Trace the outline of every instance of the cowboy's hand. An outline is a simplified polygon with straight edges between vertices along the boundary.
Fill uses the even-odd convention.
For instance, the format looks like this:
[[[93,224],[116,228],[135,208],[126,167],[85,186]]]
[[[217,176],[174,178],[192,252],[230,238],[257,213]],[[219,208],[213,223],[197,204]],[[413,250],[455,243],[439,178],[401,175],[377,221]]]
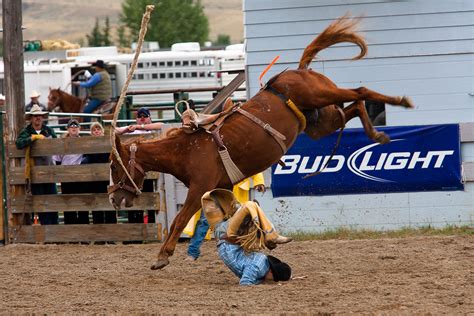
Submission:
[[[40,139],[44,139],[45,137],[44,135],[40,134],[35,134],[37,135],[32,135],[31,137],[32,141],[34,141]]]
[[[257,185],[254,187],[256,191],[260,192],[265,193],[266,189],[265,185],[261,184],[260,184],[258,185]]]

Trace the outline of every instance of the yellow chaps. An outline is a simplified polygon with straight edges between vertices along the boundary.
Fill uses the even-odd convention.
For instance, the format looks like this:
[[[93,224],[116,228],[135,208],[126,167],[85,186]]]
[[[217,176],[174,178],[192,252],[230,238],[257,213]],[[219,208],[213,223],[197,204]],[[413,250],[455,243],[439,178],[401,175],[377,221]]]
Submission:
[[[258,204],[252,201],[247,201],[239,208],[229,220],[229,223],[227,231],[227,236],[232,239],[234,239],[247,251],[254,251],[266,248],[266,244],[269,242],[275,241],[279,235],[276,231],[273,225],[266,216]],[[252,224],[248,230],[243,233],[239,232],[243,223],[245,222],[247,217],[250,217]]]

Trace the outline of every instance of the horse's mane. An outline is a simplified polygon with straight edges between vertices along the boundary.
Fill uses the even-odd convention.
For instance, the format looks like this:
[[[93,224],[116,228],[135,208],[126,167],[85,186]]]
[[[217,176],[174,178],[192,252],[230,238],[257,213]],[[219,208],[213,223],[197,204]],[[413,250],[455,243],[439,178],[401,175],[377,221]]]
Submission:
[[[183,129],[178,127],[174,127],[170,129],[163,135],[158,136],[160,137],[154,137],[151,139],[145,138],[145,134],[137,135],[131,139],[128,139],[123,142],[124,145],[127,146],[131,145],[132,143],[139,144],[143,144],[152,143],[160,141],[164,139],[171,139],[179,136],[186,133],[182,130]]]

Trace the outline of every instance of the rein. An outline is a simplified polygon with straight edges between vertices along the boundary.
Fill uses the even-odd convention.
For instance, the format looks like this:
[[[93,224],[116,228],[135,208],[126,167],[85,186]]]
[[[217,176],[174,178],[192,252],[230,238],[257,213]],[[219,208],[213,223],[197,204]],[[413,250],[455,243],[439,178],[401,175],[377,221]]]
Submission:
[[[108,194],[112,193],[120,189],[123,189],[136,195],[140,195],[142,193],[140,188],[133,182],[134,186],[133,187],[129,185],[125,184],[125,182],[127,179],[127,175],[128,174],[124,173],[118,184],[111,185],[107,187]],[[128,162],[130,169],[130,175],[133,180],[135,174],[135,170],[137,170],[145,177],[145,172],[139,163],[136,162],[136,153],[138,149],[137,145],[134,142],[130,147],[130,158]]]

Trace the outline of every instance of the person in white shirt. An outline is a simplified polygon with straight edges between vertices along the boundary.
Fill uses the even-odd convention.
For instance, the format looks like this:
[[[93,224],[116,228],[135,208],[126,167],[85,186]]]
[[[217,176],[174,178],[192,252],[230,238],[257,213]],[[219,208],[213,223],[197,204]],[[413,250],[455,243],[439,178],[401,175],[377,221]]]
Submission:
[[[146,107],[142,107],[137,111],[136,116],[136,124],[134,124],[123,127],[116,128],[116,135],[129,134],[140,134],[149,133],[152,131],[161,129],[164,123],[159,122],[153,123],[151,119],[150,111]]]
[[[89,211],[72,211],[70,212],[64,212],[64,224],[89,224]],[[68,166],[73,165],[80,165],[82,160],[83,154],[67,154],[65,155],[53,155],[52,158],[54,162],[58,165],[64,165]],[[81,189],[83,184],[72,182],[67,183],[62,181],[61,186],[61,194],[83,193]],[[64,137],[79,137],[80,127],[79,122],[75,119],[71,119],[67,124],[67,132]]]

